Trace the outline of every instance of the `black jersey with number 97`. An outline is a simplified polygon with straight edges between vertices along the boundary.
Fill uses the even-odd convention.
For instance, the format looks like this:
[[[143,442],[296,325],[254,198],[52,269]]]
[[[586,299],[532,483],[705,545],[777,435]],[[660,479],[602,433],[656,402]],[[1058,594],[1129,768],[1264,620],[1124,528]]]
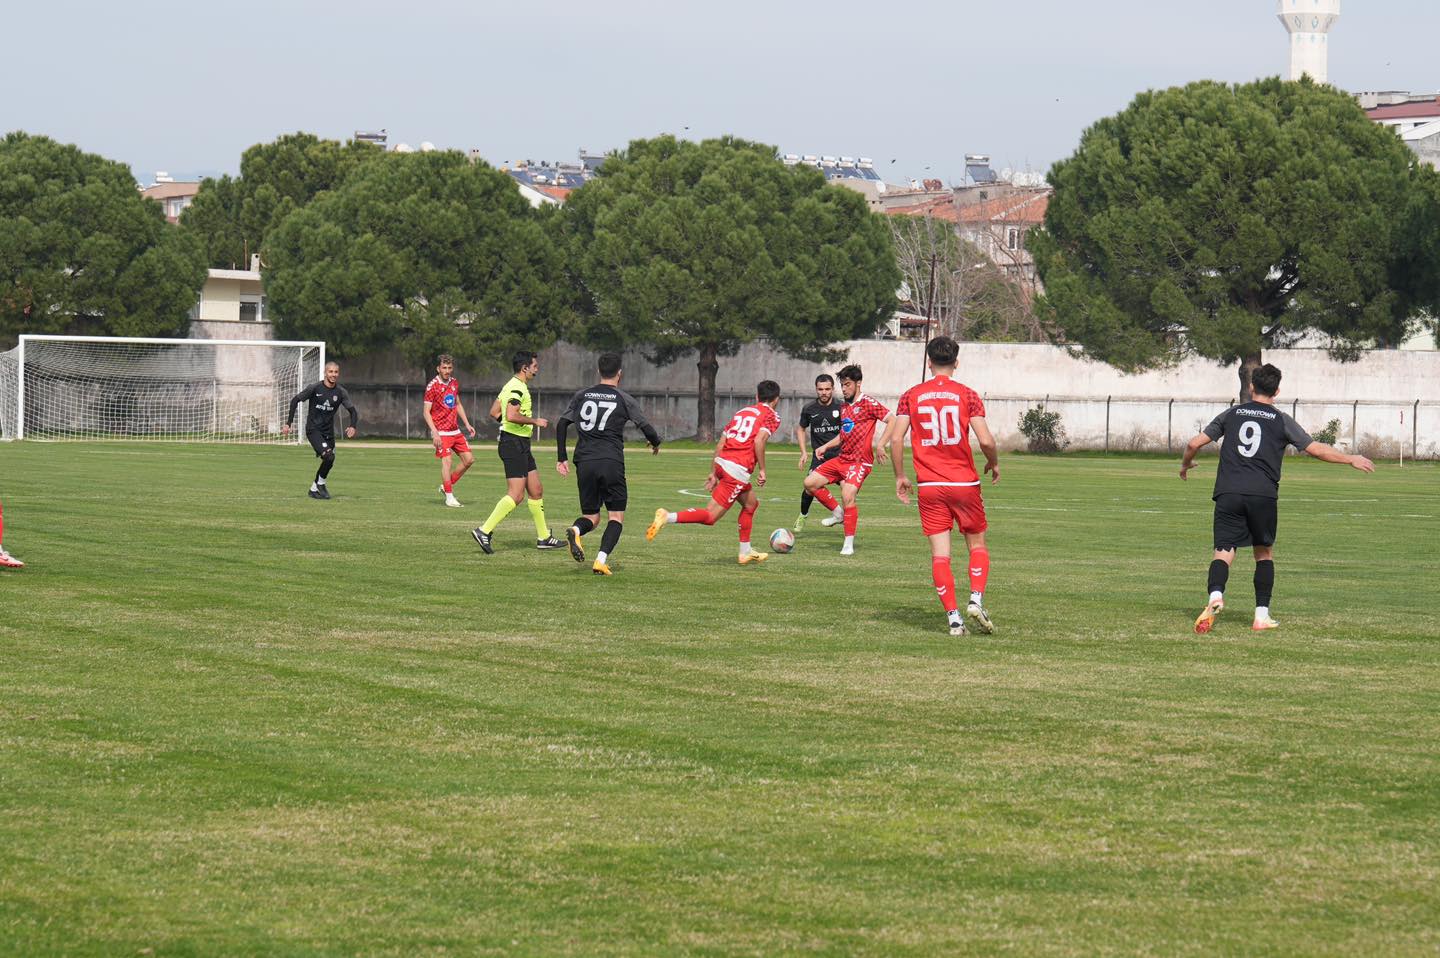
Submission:
[[[561,418],[575,424],[579,433],[574,456],[575,464],[604,460],[623,463],[624,439],[624,425],[632,421],[642,432],[650,444],[657,446],[661,443],[659,435],[640,410],[637,402],[627,393],[614,386],[602,383],[578,391],[573,395]]]
[[[1284,452],[1287,444],[1303,450],[1314,441],[1292,417],[1270,404],[1251,402],[1228,408],[1202,430],[1212,440],[1221,441],[1220,461],[1212,498],[1230,493],[1277,498]]]

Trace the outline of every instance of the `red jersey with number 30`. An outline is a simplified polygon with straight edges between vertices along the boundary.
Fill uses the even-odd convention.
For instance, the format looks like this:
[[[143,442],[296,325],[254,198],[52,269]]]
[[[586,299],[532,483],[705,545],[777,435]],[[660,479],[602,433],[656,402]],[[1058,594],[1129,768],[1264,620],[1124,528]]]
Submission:
[[[910,417],[911,450],[919,484],[971,484],[979,481],[969,440],[969,423],[972,418],[985,417],[985,408],[979,395],[963,384],[941,375],[911,388],[900,399],[897,415]]]
[[[424,397],[424,401],[431,404],[430,412],[437,431],[443,435],[459,434],[457,423],[457,408],[460,402],[460,389],[457,378],[452,377],[448,382],[444,382],[436,375],[429,384]]]
[[[754,442],[760,430],[764,429],[772,435],[779,431],[779,419],[775,409],[767,404],[759,403],[739,409],[732,417],[724,431],[725,442],[718,456],[751,471],[757,463]]]
[[[874,463],[874,433],[876,424],[890,416],[890,409],[862,392],[852,401],[843,405],[841,411],[841,461],[849,463],[859,462],[870,464]]]

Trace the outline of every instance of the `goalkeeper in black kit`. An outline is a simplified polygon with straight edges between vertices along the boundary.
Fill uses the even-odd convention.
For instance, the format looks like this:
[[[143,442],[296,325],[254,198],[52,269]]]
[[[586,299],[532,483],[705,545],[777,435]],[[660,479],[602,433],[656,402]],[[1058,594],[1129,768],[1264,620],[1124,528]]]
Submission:
[[[297,406],[302,402],[309,402],[305,426],[307,438],[321,462],[309,491],[309,497],[326,501],[331,498],[327,486],[327,478],[335,462],[334,419],[341,405],[349,412],[350,424],[346,429],[346,438],[354,438],[358,424],[358,413],[344,388],[338,385],[340,370],[338,363],[331,361],[325,365],[323,380],[301,391],[290,400],[287,420],[281,433],[288,436],[293,424]]]
[[[567,460],[566,439],[569,426],[575,424],[579,432],[574,459],[582,515],[565,531],[571,554],[578,563],[586,559],[581,537],[597,527],[601,505],[607,509],[607,521],[592,570],[597,575],[612,575],[608,561],[621,536],[624,513],[628,503],[624,458],[624,425],[631,421],[641,430],[654,453],[658,453],[661,442],[659,434],[643,415],[633,397],[618,388],[621,375],[621,356],[607,352],[598,359],[599,383],[575,393],[557,424],[557,471],[563,476],[569,474],[570,465]]]

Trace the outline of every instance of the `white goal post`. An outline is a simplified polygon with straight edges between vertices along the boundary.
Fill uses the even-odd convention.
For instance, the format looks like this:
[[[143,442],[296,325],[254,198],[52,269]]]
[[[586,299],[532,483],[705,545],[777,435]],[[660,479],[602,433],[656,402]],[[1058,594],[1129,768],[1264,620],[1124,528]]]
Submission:
[[[281,434],[290,399],[305,386],[320,380],[326,359],[325,343],[296,341],[130,338],[89,336],[21,335],[15,348],[0,355],[0,439],[70,440],[123,439],[205,442],[270,443],[302,441],[304,405],[296,413],[296,430],[288,439]]]

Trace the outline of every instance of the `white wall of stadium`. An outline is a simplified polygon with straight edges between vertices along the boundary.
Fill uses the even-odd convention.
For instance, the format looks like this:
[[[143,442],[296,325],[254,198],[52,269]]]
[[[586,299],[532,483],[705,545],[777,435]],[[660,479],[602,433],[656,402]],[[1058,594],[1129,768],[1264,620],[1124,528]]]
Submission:
[[[1130,375],[1050,345],[965,343],[960,350],[959,377],[985,396],[992,427],[1005,447],[1024,445],[1016,425],[1021,411],[1039,402],[1060,413],[1074,449],[1176,450],[1237,393],[1236,369],[1194,359],[1162,371]],[[1264,358],[1282,369],[1281,404],[1312,431],[1339,420],[1339,445],[1385,456],[1440,457],[1440,350],[1387,350],[1366,352],[1356,363],[1337,363],[1322,349],[1269,350]],[[365,418],[372,428],[393,435],[423,435],[418,396],[434,371],[412,367],[392,351],[345,360],[344,379],[354,395],[371,407]],[[760,342],[722,359],[717,379],[718,419],[723,422],[729,407],[750,400],[756,381],[775,378],[786,392],[780,410],[788,435],[801,405],[812,397],[814,376],[842,366],[794,360]],[[661,432],[671,438],[694,434],[696,379],[694,361],[683,359],[662,368],[647,361],[638,349],[625,352],[624,387],[640,398]],[[867,392],[889,403],[922,378],[923,346],[913,342],[859,340],[843,344],[849,360],[863,367]],[[541,352],[541,375],[534,385],[541,414],[556,417],[571,392],[594,381],[594,352],[562,343]],[[496,368],[478,371],[458,370],[473,417],[479,422],[494,390],[509,375]]]

